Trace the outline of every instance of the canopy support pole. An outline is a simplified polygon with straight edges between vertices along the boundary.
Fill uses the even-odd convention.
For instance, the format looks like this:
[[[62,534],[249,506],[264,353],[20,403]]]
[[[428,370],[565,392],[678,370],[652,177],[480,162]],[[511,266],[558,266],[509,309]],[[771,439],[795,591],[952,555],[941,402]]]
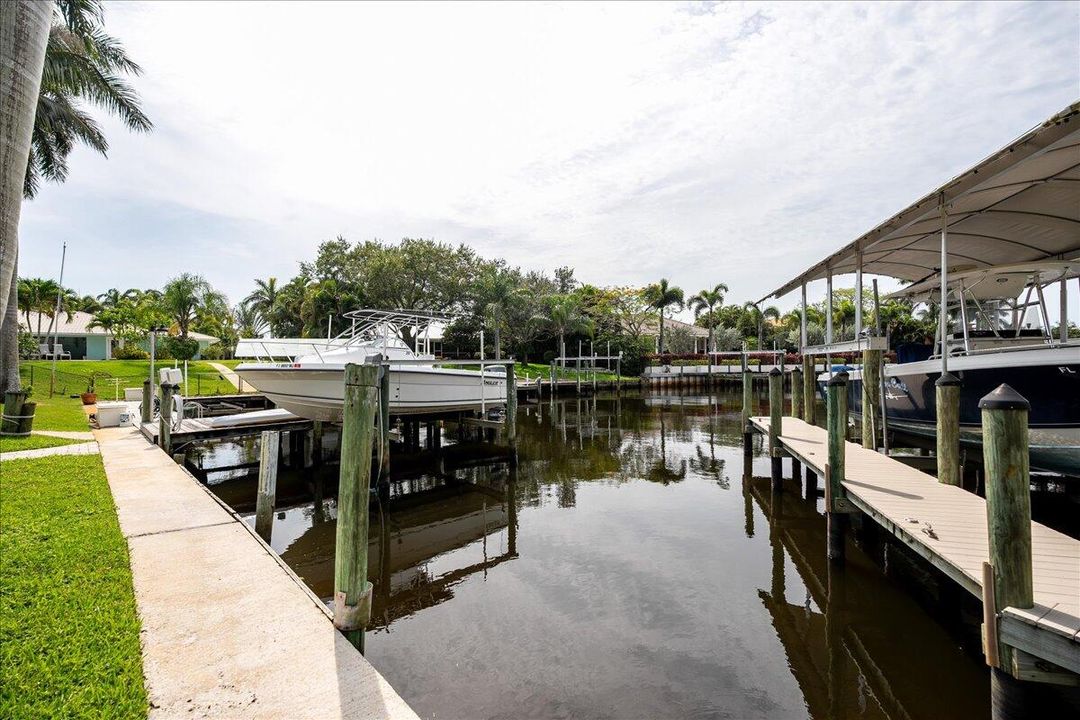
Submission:
[[[834,341],[833,334],[833,293],[832,270],[830,266],[827,270],[827,281],[826,334],[826,343],[830,348]],[[831,359],[831,352],[827,352],[826,357],[826,371],[831,379],[832,362]]]
[[[940,199],[941,231],[941,259],[940,282],[939,315],[939,328],[941,363],[941,371],[943,376],[948,372],[948,315],[947,308],[948,286],[947,227],[948,219],[944,193],[942,193]]]
[[[1068,313],[1067,304],[1068,298],[1067,283],[1064,278],[1060,281],[1059,298],[1060,305],[1059,328],[1059,337],[1061,345],[1067,343],[1068,339]]]
[[[855,293],[855,339],[857,340],[861,337],[863,326],[863,253],[861,249],[856,251]]]
[[[800,333],[801,351],[805,350],[808,344],[807,329],[807,301],[806,282],[801,284],[801,302]]]

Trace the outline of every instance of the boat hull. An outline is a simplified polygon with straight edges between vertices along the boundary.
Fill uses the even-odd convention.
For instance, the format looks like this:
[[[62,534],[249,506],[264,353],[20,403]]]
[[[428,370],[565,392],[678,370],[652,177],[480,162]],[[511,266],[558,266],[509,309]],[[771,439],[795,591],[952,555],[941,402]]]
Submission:
[[[1059,350],[1034,351],[1026,357],[1019,353],[980,357],[967,357],[950,360],[950,372],[961,380],[960,415],[961,444],[974,448],[982,448],[981,412],[977,405],[982,398],[1003,383],[1010,385],[1030,402],[1029,430],[1031,468],[1080,476],[1080,348],[1063,348]],[[936,436],[936,382],[940,375],[940,365],[937,360],[905,364],[887,365],[885,369],[885,402],[889,429],[927,437]],[[849,408],[853,414],[861,416],[862,386],[861,373],[856,369],[850,372]]]
[[[414,415],[461,411],[480,411],[506,405],[506,383],[504,373],[488,371],[484,373],[428,367],[390,366],[390,412],[395,415]],[[344,397],[344,366],[298,366],[294,364],[252,364],[238,366],[236,372],[244,381],[257,389],[276,405],[304,418],[329,422],[341,422]]]

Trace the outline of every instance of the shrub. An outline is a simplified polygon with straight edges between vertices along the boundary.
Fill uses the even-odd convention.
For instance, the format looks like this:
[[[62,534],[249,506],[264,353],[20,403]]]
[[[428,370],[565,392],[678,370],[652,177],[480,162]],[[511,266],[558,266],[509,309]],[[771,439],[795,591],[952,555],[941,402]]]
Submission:
[[[543,353],[543,364],[549,365],[553,362],[557,355],[556,351],[548,350]]]
[[[149,359],[149,353],[138,346],[133,344],[126,344],[125,346],[116,348],[112,354],[113,359],[128,360],[145,360]]]
[[[221,343],[214,343],[201,352],[201,358],[207,360],[216,360],[227,359],[228,352],[226,347]]]
[[[171,336],[163,340],[162,345],[167,349],[171,356],[171,359],[184,360],[190,360],[198,353],[199,349],[198,341],[193,338],[184,338],[177,336]]]
[[[19,358],[23,360],[28,359],[38,351],[38,344],[33,334],[20,328],[18,334],[18,350]]]

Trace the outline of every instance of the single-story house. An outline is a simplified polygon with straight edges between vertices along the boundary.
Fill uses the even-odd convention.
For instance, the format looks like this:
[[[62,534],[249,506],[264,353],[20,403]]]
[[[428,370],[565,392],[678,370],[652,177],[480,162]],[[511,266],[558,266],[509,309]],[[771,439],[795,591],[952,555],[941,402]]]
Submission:
[[[708,349],[709,330],[700,326],[690,324],[671,318],[664,318],[665,345],[668,345],[668,333],[673,328],[686,333],[693,341],[693,353],[705,353]],[[647,320],[642,329],[642,335],[647,338],[651,338],[654,348],[654,352],[659,352],[659,318]]]
[[[29,325],[27,325],[27,314],[19,312],[20,329],[34,334],[38,345],[48,344],[50,351],[54,343],[60,345],[64,353],[70,353],[72,359],[103,360],[111,359],[114,345],[118,345],[123,342],[101,327],[90,327],[95,317],[91,313],[76,311],[69,316],[61,311],[50,333],[50,319],[47,315],[32,311],[29,314]],[[190,331],[189,336],[199,342],[199,351],[194,358],[198,359],[207,347],[218,342],[219,338]],[[144,349],[148,349],[148,341],[140,344]],[[38,338],[39,326],[42,337]]]

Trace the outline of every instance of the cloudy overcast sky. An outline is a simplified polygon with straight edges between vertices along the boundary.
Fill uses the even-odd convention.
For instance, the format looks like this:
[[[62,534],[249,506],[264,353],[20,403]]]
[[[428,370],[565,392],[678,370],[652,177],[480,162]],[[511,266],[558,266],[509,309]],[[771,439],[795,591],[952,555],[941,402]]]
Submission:
[[[528,270],[573,265],[580,279],[597,284],[645,284],[663,276],[691,292],[725,281],[732,301],[755,299],[1080,97],[1080,3],[738,4],[239,4],[174,2],[108,4],[106,24],[145,70],[136,83],[156,131],[132,136],[108,120],[109,159],[76,151],[67,184],[47,186],[22,212],[21,275],[56,275],[62,240],[69,243],[65,283],[86,294],[114,287],[158,287],[180,271],[199,272],[236,301],[249,291],[254,277],[290,278],[321,242],[340,234],[351,240],[427,237],[469,244],[485,256],[501,256]]]

